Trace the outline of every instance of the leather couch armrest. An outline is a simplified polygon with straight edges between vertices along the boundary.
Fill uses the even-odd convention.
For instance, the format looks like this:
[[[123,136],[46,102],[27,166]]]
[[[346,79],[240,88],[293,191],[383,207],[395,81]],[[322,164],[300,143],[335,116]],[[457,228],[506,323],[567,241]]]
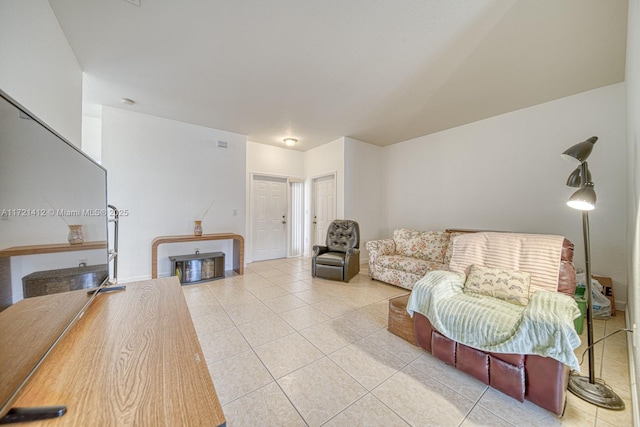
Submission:
[[[322,254],[328,252],[328,247],[326,246],[318,245],[314,245],[313,247],[314,257]]]

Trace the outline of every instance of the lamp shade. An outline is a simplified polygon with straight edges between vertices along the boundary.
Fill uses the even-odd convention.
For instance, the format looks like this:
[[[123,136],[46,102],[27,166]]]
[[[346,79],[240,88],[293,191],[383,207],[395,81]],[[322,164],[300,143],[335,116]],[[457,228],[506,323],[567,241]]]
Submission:
[[[561,155],[562,158],[570,162],[576,162],[581,163],[587,160],[592,150],[594,145],[598,139],[598,138],[594,136],[582,142],[576,144],[564,151]]]
[[[572,195],[567,203],[567,205],[575,209],[586,211],[594,209],[596,204],[596,194],[594,189],[594,185],[592,182],[588,182],[582,187],[578,190]]]
[[[581,167],[576,168],[567,179],[566,185],[572,187],[578,188],[582,186],[583,182],[588,183],[592,181],[592,177],[590,172],[585,162],[586,175],[586,179],[583,181],[582,178]]]

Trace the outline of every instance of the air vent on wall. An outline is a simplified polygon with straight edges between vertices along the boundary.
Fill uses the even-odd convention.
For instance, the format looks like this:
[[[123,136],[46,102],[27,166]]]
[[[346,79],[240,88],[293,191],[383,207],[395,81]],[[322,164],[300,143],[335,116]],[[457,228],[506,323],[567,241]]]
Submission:
[[[134,5],[139,7],[141,6],[140,1],[142,0],[125,0],[126,2]]]
[[[218,143],[218,147],[221,148],[227,148],[228,146],[228,142],[219,140]]]

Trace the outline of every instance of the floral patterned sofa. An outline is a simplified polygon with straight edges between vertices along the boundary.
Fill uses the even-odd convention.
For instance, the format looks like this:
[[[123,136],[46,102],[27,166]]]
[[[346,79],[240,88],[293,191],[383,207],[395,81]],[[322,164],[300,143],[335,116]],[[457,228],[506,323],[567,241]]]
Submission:
[[[406,229],[395,229],[392,238],[366,242],[366,248],[369,254],[369,274],[371,278],[411,290],[416,282],[428,272],[434,270],[448,270],[452,249],[451,241],[453,237],[464,233],[450,230],[442,231],[422,231]]]

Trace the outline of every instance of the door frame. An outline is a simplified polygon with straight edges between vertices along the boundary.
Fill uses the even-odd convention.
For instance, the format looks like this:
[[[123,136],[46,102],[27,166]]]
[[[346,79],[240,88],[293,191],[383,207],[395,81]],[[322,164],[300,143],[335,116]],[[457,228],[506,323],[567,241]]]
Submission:
[[[290,219],[292,214],[291,197],[290,184],[292,180],[299,181],[304,181],[304,178],[292,177],[278,174],[255,172],[250,172],[249,197],[248,233],[249,238],[246,243],[248,243],[245,254],[249,253],[251,257],[250,262],[254,262],[253,257],[253,243],[254,221],[254,215],[256,211],[254,204],[254,182],[257,177],[265,177],[278,179],[282,179],[285,181],[286,193],[286,211],[288,216],[287,218],[285,244],[285,257],[290,257],[291,249],[291,223]]]
[[[308,246],[309,254],[313,254],[313,250],[315,234],[314,226],[312,217],[315,212],[315,201],[316,199],[315,182],[320,179],[329,177],[333,178],[334,208],[334,218],[336,218],[338,209],[337,204],[338,195],[337,194],[337,171],[322,174],[311,177],[310,184],[310,208],[308,217],[309,229],[309,244]]]

